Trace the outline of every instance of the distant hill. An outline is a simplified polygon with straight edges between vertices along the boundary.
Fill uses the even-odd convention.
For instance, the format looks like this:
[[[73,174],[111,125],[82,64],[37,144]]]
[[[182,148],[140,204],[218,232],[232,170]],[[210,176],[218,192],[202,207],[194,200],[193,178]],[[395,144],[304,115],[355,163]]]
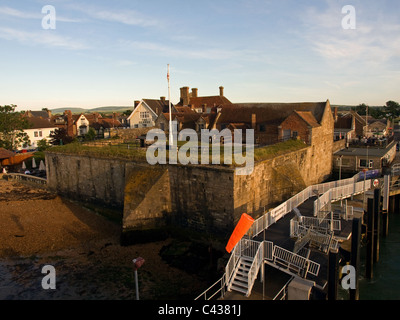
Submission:
[[[131,110],[135,109],[131,106],[107,106],[103,107],[99,107],[91,109],[77,108],[63,108],[51,109],[52,114],[59,114],[64,113],[65,110],[71,110],[72,114],[88,113],[99,112],[104,113],[108,113],[117,112],[121,113],[127,110]]]

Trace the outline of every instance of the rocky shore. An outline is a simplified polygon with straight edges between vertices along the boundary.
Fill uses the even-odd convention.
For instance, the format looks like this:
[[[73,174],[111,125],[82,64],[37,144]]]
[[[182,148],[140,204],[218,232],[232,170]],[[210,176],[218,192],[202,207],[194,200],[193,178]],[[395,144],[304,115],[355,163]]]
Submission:
[[[171,243],[171,239],[153,243],[133,245],[126,247],[120,246],[120,226],[81,206],[37,187],[32,187],[19,183],[0,179],[0,299],[5,300],[105,300],[135,299],[135,286],[132,259],[141,256],[147,261],[139,271],[140,300],[160,300],[193,299],[206,288],[206,283],[196,276],[170,266],[160,257],[160,250]],[[56,271],[56,290],[44,290],[41,285],[44,275],[41,271],[44,265],[53,265]]]

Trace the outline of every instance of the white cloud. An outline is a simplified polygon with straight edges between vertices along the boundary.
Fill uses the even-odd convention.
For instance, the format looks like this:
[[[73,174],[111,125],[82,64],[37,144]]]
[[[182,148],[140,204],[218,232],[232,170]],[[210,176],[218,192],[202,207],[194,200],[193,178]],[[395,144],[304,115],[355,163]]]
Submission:
[[[368,11],[368,4],[355,6],[356,12],[356,30],[347,30],[343,29],[341,23],[345,15],[341,13],[342,6],[336,2],[328,1],[328,9],[322,12],[319,11],[314,8],[309,8],[304,16],[303,21],[306,30],[302,37],[305,38],[311,47],[316,53],[330,62],[343,64],[342,65],[355,63],[373,67],[384,64],[394,57],[400,57],[400,24],[391,21],[388,17],[391,13],[384,15]]]
[[[74,39],[68,37],[64,37],[47,30],[42,30],[39,32],[29,32],[18,30],[17,29],[0,27],[0,38],[8,40],[15,40],[21,43],[31,45],[43,45],[53,47],[60,47],[72,50],[76,50],[87,49],[87,45],[80,42]]]
[[[78,5],[70,5],[69,7],[73,10],[81,12],[94,19],[111,22],[118,22],[122,24],[143,27],[160,26],[161,22],[153,18],[149,17],[142,13],[136,11],[130,10],[117,10],[103,9],[98,7],[92,6],[85,6],[80,4]]]
[[[12,8],[2,6],[4,7],[0,7],[0,15],[2,15],[23,19],[36,19],[40,20],[45,16],[41,11],[38,13],[25,12]],[[56,15],[56,18],[58,22],[80,22],[83,20],[78,19],[74,19],[68,18],[58,15]]]

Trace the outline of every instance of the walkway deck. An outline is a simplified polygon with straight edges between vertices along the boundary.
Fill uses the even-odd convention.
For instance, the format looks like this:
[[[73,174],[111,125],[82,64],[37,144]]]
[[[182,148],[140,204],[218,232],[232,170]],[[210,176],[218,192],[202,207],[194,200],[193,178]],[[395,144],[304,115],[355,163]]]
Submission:
[[[290,279],[291,275],[266,265],[265,280],[265,286],[260,280],[260,272],[259,277],[254,286],[251,295],[247,298],[242,294],[233,291],[227,292],[224,299],[229,300],[263,300],[271,300]],[[253,239],[257,241],[271,241],[276,245],[293,252],[295,242],[290,236],[290,220],[295,217],[295,213],[292,211],[279,220]],[[328,255],[316,249],[310,248],[310,254],[309,259],[320,264],[320,271],[318,277],[308,277],[308,279],[314,281],[320,289],[326,288],[328,275]],[[352,226],[352,220],[347,220],[341,219],[341,232],[336,231],[334,236],[349,240],[351,238]],[[318,197],[312,197],[301,205],[298,208],[302,216],[313,217],[314,202]],[[363,207],[363,195],[358,195],[352,200],[348,199],[348,205],[356,207]],[[360,214],[355,213],[358,218]]]

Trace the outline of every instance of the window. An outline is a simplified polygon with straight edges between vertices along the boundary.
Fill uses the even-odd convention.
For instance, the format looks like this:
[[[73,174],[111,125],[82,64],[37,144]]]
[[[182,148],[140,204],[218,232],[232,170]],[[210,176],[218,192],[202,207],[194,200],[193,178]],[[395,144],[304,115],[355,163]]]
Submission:
[[[149,118],[149,112],[147,111],[142,111],[144,112],[140,112],[140,118],[145,119],[145,118]]]
[[[365,159],[360,159],[359,162],[359,167],[367,168],[367,163],[368,163],[369,163],[368,168],[373,168],[373,160],[370,160],[367,162],[367,160]]]
[[[38,132],[36,130],[34,133],[34,137],[37,138],[38,136]]]
[[[295,139],[297,138],[298,134],[298,132],[297,131],[293,131],[292,134],[292,138]]]
[[[42,131],[39,131],[39,137],[42,137]]]
[[[260,124],[260,132],[265,132],[266,130],[266,125],[264,124]]]

